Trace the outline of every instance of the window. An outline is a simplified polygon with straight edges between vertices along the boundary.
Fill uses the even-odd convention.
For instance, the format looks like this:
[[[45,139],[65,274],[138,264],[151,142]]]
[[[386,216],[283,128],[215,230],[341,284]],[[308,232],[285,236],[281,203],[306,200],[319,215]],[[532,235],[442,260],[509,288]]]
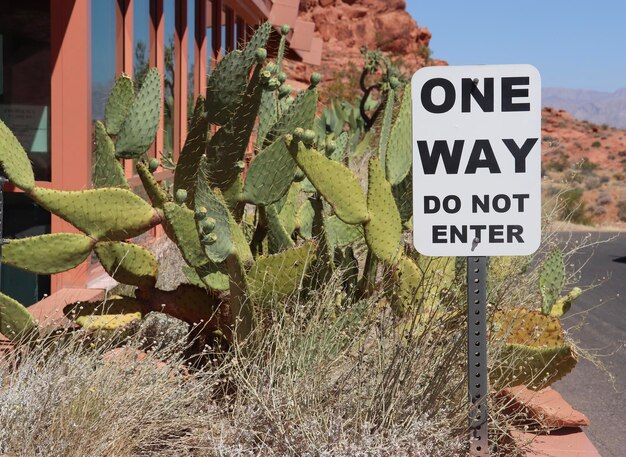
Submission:
[[[176,30],[175,26],[176,22],[176,1],[164,1],[164,59],[163,116],[163,125],[164,131],[163,140],[163,154],[173,159],[174,141],[175,92],[176,54]]]
[[[150,66],[150,34],[149,32],[151,24],[150,9],[150,0],[133,0],[133,50],[134,54],[133,59],[133,72],[136,90],[139,90]]]
[[[194,76],[195,54],[195,0],[187,0],[187,35],[188,47],[187,51],[188,65],[187,85],[188,103],[187,105],[188,119],[190,119],[193,112],[195,99],[194,92]]]

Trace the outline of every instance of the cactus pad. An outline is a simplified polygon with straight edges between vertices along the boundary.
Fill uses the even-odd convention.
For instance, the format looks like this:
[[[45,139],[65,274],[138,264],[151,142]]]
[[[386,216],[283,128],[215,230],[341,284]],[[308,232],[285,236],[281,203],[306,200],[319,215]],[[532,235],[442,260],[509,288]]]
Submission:
[[[554,249],[546,258],[542,266],[540,276],[540,289],[543,300],[542,310],[544,314],[550,314],[552,307],[559,297],[565,282],[565,267],[562,255],[559,249]]]
[[[349,136],[348,132],[342,132],[336,140],[334,145],[335,149],[327,154],[329,158],[338,162],[342,162],[346,156],[347,148],[349,140]]]
[[[389,263],[394,263],[399,252],[402,228],[400,215],[395,204],[390,184],[384,177],[380,161],[375,157],[371,157],[369,164],[369,179],[367,201],[370,219],[364,226],[366,242],[375,255],[380,259]]]
[[[294,247],[294,243],[290,236],[290,233],[283,227],[278,213],[274,205],[269,205],[265,210],[267,219],[268,233],[268,244],[270,253],[275,253],[289,249]]]
[[[401,105],[396,121],[392,127],[387,149],[387,154],[384,164],[386,172],[386,177],[393,186],[400,184],[406,178],[410,171],[412,162],[411,102],[411,91],[410,84],[406,84]]]
[[[22,337],[28,336],[37,329],[38,323],[22,304],[8,296],[0,293],[0,333],[10,339],[14,341],[18,340]]]
[[[4,171],[9,180],[13,182],[16,186],[25,191],[33,189],[35,185],[34,173],[29,159],[25,151],[17,139],[7,126],[0,119],[0,166]]]
[[[127,158],[138,158],[148,150],[154,141],[161,115],[161,77],[157,68],[153,68],[148,71],[143,81],[142,86],[137,96],[134,100],[129,113],[120,129],[116,144],[116,153],[118,157]]]
[[[130,297],[112,296],[105,301],[89,302],[71,304],[66,306],[63,311],[68,318],[73,320],[84,329],[91,332],[100,331],[113,331],[123,329],[131,323],[142,319],[143,307],[142,303]]]
[[[56,234],[49,234],[20,239],[12,240],[2,248],[2,262],[15,267],[38,274],[54,274],[69,270],[81,264],[88,256],[92,249],[95,242],[92,238],[79,234],[60,233]]]
[[[316,89],[308,89],[298,93],[295,99],[288,105],[287,109],[283,111],[282,115],[266,135],[264,145],[265,147],[272,143],[285,134],[290,134],[297,128],[307,129],[312,127],[317,109],[318,95]],[[288,97],[282,100],[288,100]]]
[[[254,126],[263,90],[260,80],[260,66],[257,65],[241,103],[237,105],[236,110],[228,116],[228,121],[210,140],[207,153],[208,163],[206,170],[211,183],[223,190],[228,188],[234,182],[241,172],[246,149]]]
[[[118,134],[132,107],[135,96],[133,82],[127,75],[122,74],[117,80],[111,91],[105,107],[105,117],[106,131],[111,135],[116,135]]]
[[[277,201],[285,195],[292,183],[297,167],[297,165],[289,152],[283,139],[279,138],[253,159],[246,174],[243,192],[243,197],[244,201],[257,205],[267,206]]]
[[[200,159],[206,150],[207,140],[207,121],[203,106],[205,102],[204,97],[199,96],[197,100],[192,118],[190,124],[190,128],[176,166],[174,178],[174,191],[181,189],[187,190],[189,197],[189,201],[193,203],[197,175]]]
[[[115,155],[115,146],[106,131],[105,127],[99,120],[94,123],[96,147],[94,154],[94,163],[93,167],[92,180],[94,187],[98,188],[107,187],[116,187],[130,189],[124,173],[122,166]]]
[[[188,265],[194,268],[203,267],[209,260],[201,246],[193,211],[185,207],[176,204],[172,202],[164,204],[163,211],[165,218],[163,225],[164,230],[168,236],[179,248],[184,259]]]
[[[387,91],[385,106],[383,116],[383,120],[381,128],[378,151],[378,156],[383,164],[386,162],[387,148],[390,134],[393,115],[393,111],[395,98],[395,91],[391,89]],[[383,177],[385,172],[383,169]]]
[[[230,213],[220,193],[219,198],[210,187],[206,179],[204,179],[201,173],[198,177],[195,200],[195,209],[197,213],[200,208],[205,208],[209,217],[213,218],[215,222],[212,232],[216,239],[210,244],[203,244],[204,251],[210,260],[216,263],[224,261],[228,256],[234,252],[234,247],[230,227]],[[200,239],[202,240],[202,233],[201,226],[204,219],[196,222],[199,233],[201,233]]]
[[[363,237],[363,227],[360,225],[351,225],[345,223],[335,216],[331,216],[324,219],[324,227],[328,242],[332,249],[337,248],[342,248],[352,244]]]
[[[327,158],[322,154],[312,149],[308,149],[301,143],[290,145],[292,154],[300,167],[317,190],[332,206],[337,216],[348,224],[357,224],[366,222],[369,218],[366,201],[361,187],[357,178],[352,171],[339,163]]]
[[[498,362],[490,376],[499,384],[512,386],[522,384],[534,389],[540,389],[558,380],[571,371],[577,363],[577,355],[573,349],[566,340],[559,319],[555,317],[545,315],[537,311],[530,311],[522,309],[505,312],[497,312],[493,318],[492,329],[495,339],[505,340],[505,344],[499,354]]]
[[[419,290],[422,284],[422,275],[416,264],[409,257],[401,256],[394,271],[394,276],[398,284],[398,295],[394,301],[394,310],[400,315],[404,314],[409,308],[419,306],[420,298]]]
[[[273,297],[279,297],[283,298],[290,295],[299,288],[305,279],[308,268],[315,259],[316,245],[312,242],[308,242],[299,247],[287,250],[275,255],[263,256],[258,257],[254,265],[247,275],[248,286],[251,294],[258,303]]]
[[[122,240],[140,235],[161,222],[161,217],[158,212],[147,203],[129,190],[116,188],[109,188],[79,191],[63,191],[53,190],[37,187],[31,193],[32,198],[43,207],[70,223],[88,235],[99,240]]]
[[[136,168],[137,172],[142,182],[144,188],[153,205],[158,208],[162,208],[163,206],[169,199],[168,195],[164,188],[158,183],[154,176],[150,171],[149,166],[142,162],[136,162]]]
[[[142,288],[147,288],[154,287],[157,278],[158,268],[158,263],[154,255],[144,248],[136,244],[119,242],[97,242],[94,249],[97,256],[106,272],[115,280],[122,283],[136,286]]]

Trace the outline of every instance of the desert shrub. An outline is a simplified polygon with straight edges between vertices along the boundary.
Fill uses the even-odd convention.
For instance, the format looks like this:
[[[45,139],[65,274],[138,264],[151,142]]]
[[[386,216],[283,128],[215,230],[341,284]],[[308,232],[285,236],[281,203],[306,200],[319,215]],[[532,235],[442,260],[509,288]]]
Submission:
[[[626,200],[621,200],[618,204],[618,216],[620,220],[621,221],[626,222]]]
[[[610,203],[613,199],[611,195],[607,193],[602,193],[597,197],[596,202],[599,205],[606,205]]]
[[[566,190],[561,193],[561,198],[562,206],[560,214],[561,218],[570,220],[571,222],[583,224],[589,224],[590,222],[585,210],[585,204],[583,200],[583,189],[578,187]]]
[[[600,141],[595,141],[590,145],[594,148],[598,148],[602,146],[601,145]]]

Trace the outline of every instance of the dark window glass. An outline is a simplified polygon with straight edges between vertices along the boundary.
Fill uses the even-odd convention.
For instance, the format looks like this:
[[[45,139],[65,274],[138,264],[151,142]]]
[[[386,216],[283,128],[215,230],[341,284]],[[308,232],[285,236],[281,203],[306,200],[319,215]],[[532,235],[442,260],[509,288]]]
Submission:
[[[149,68],[150,58],[150,25],[151,21],[150,16],[150,0],[133,0],[134,7],[133,14],[133,47],[134,51],[133,62],[133,71],[136,90],[140,88]]]
[[[13,132],[27,152],[32,162],[37,180],[50,181],[51,177],[50,142],[51,59],[50,44],[50,1],[21,0],[12,2],[3,2],[0,17],[0,118]]]
[[[187,90],[188,98],[188,119],[190,118],[193,112],[194,103],[195,99],[194,94],[194,78],[195,56],[195,0],[187,0],[187,32],[188,48],[187,52],[188,68]]]

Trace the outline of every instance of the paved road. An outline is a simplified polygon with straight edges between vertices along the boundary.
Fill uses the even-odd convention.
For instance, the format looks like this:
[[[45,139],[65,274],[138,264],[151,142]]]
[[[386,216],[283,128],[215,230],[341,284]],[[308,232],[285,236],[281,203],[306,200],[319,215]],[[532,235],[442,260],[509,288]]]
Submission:
[[[596,233],[590,234],[576,233],[570,243],[587,237],[587,242],[601,241],[596,245],[583,249],[572,257],[572,263],[576,268],[587,262],[582,268],[580,284],[587,285],[602,282],[599,286],[583,294],[574,304],[563,320],[563,325],[582,348],[595,353],[614,378],[582,358],[573,372],[554,385],[567,401],[590,418],[591,424],[586,430],[588,435],[603,457],[626,457],[626,245],[626,233]]]

